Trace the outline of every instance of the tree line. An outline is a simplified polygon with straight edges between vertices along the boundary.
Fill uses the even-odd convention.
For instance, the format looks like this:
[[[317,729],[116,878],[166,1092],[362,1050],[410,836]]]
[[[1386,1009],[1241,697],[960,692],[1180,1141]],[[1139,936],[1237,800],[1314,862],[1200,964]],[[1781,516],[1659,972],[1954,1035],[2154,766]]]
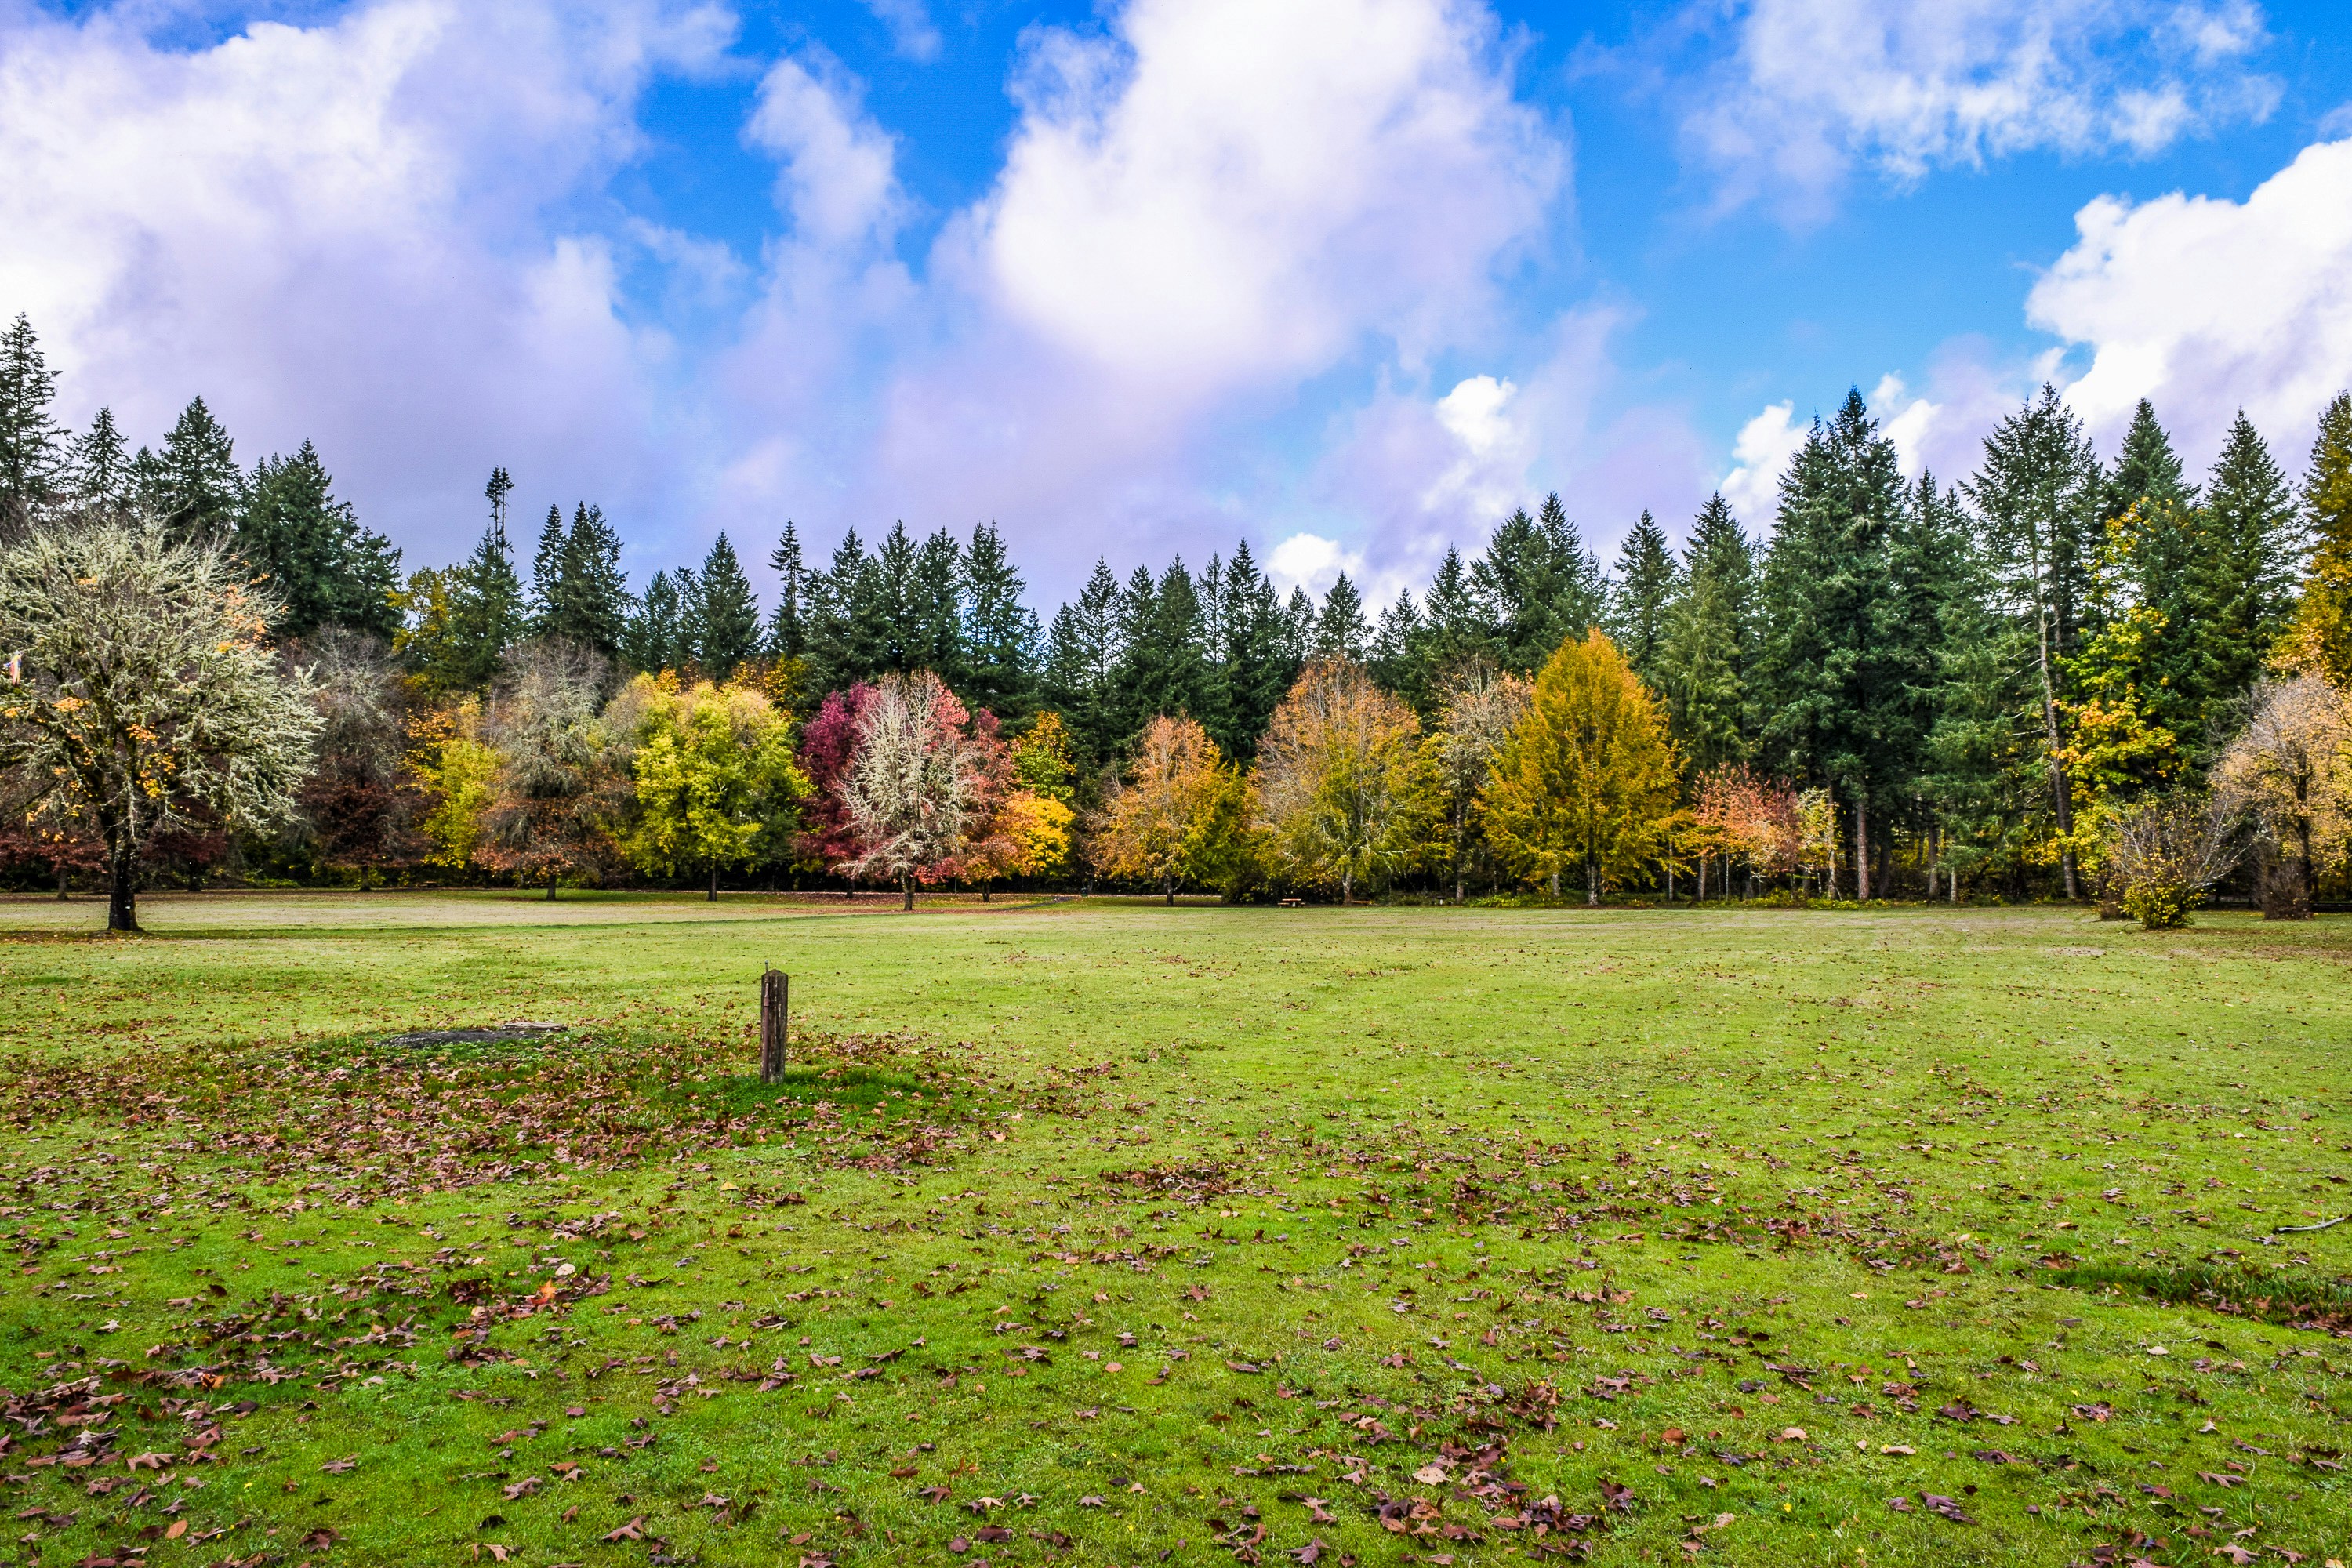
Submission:
[[[482,533],[465,560],[401,574],[399,551],[359,523],[310,446],[245,468],[200,398],[153,448],[130,453],[109,412],[71,434],[48,416],[56,381],[23,317],[0,342],[0,506],[26,534],[43,518],[126,518],[249,572],[258,629],[320,719],[315,755],[270,832],[197,814],[142,850],[163,873],[380,879],[490,873],[530,879],[879,880],[898,885],[1085,878],[1251,896],[1378,889],[1731,893],[2122,898],[2125,830],[2226,784],[2234,834],[2267,900],[2305,907],[2343,862],[2330,804],[2264,817],[2245,749],[2295,686],[2305,720],[2352,678],[2352,398],[2329,404],[2299,484],[2242,415],[2208,474],[2192,479],[2146,403],[2110,461],[2048,386],[1988,434],[1973,474],[1910,479],[1858,392],[1807,434],[1762,534],[1710,498],[1681,548],[1644,512],[1605,569],[1556,496],[1506,518],[1474,554],[1449,549],[1426,587],[1376,608],[1343,574],[1321,597],[1279,593],[1249,550],[1118,575],[1107,560],[1045,620],[995,528],[847,536],[814,566],[787,521],[765,558],[768,606],[725,532],[698,564],[630,585],[618,531],[593,503],[548,510],[526,569],[509,541],[510,477],[492,472]],[[20,874],[68,877],[108,853],[54,791],[26,806],[5,847]]]

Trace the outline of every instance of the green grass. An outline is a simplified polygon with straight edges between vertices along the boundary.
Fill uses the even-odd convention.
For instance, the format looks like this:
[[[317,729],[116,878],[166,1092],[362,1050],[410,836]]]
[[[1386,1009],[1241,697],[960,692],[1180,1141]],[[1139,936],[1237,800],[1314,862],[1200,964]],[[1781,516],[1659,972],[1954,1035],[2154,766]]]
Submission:
[[[1952,1564],[2352,1558],[2345,1457],[2352,1229],[2273,1234],[2352,1211],[2345,1055],[2352,922],[2278,926],[2218,914],[2161,937],[2057,910],[1264,910],[1076,901],[883,912],[786,900],[290,895],[150,900],[142,939],[92,937],[93,904],[0,903],[0,1231],[18,1250],[0,1306],[12,1561],[184,1563],[1287,1563],[1319,1540],[1321,1561]],[[753,1077],[756,979],[764,962],[793,974],[793,1070],[773,1089]],[[387,1050],[385,1035],[518,1018],[571,1026],[542,1041]]]

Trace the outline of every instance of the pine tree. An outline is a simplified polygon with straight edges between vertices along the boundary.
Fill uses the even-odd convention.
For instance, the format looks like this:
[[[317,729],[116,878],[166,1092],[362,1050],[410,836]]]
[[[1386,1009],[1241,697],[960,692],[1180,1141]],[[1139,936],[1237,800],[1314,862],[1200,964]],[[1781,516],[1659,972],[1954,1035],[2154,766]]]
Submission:
[[[1049,628],[1044,682],[1047,702],[1061,713],[1072,736],[1082,780],[1092,780],[1116,757],[1126,734],[1121,731],[1121,706],[1115,697],[1113,685],[1122,651],[1118,638],[1120,586],[1105,561],[1099,560],[1077,597],[1058,609]]]
[[[734,549],[723,531],[718,534],[696,578],[698,616],[694,617],[697,640],[692,650],[695,661],[712,679],[726,679],[758,652],[761,616],[756,598]]]
[[[1337,576],[1318,616],[1312,648],[1317,658],[1344,659],[1361,664],[1368,652],[1371,631],[1364,617],[1360,595],[1344,571]]]
[[[1645,509],[1623,543],[1610,594],[1605,628],[1631,668],[1654,692],[1663,689],[1664,647],[1669,610],[1681,590],[1680,572],[1665,533]]]
[[[678,654],[679,601],[675,583],[667,572],[657,571],[628,621],[623,640],[623,657],[636,669],[652,672],[674,668],[688,661]]]
[[[129,509],[136,497],[136,480],[127,446],[110,407],[102,407],[95,414],[89,430],[73,439],[68,451],[68,467],[69,489],[81,503],[116,512]]]
[[[2098,460],[2072,413],[2046,384],[2037,399],[2001,421],[1984,441],[1984,458],[1977,475],[1961,487],[1981,520],[1980,557],[1991,564],[2001,602],[2032,636],[2051,817],[2062,844],[2073,832],[2072,794],[2063,763],[2061,703],[2068,698],[2065,667],[2084,635],[2091,566],[2100,548],[2103,510],[2118,490],[2103,483]],[[2166,465],[2168,445],[2145,403],[2124,455],[2135,497],[2177,493],[2178,464]],[[2079,892],[2072,847],[2062,849],[2061,866],[2067,898]]]
[[[2241,410],[2230,430],[2205,488],[2206,574],[2200,595],[2207,607],[2215,689],[2202,719],[2208,735],[2221,726],[2225,714],[2262,675],[2265,659],[2292,621],[2301,541],[2292,489],[2263,440]]]
[[[2197,499],[2194,489],[2185,482],[2183,466],[2147,399],[2140,399],[2118,453],[2116,468],[2105,485],[2104,520],[2117,518],[2133,506],[2149,502],[2166,503],[2184,510],[2194,508]],[[2054,403],[2054,392],[2045,384],[2043,404]]]
[[[875,552],[871,574],[872,595],[859,606],[869,620],[856,635],[858,641],[877,650],[872,673],[909,672],[923,666],[917,639],[923,623],[919,605],[918,571],[919,549],[900,521],[894,523]]]
[[[1499,631],[1486,617],[1471,572],[1456,548],[1449,546],[1422,602],[1426,636],[1423,657],[1423,678],[1433,690],[1473,658],[1495,659]]]
[[[528,624],[524,590],[514,567],[505,527],[505,488],[499,485],[503,471],[496,472],[485,493],[492,502],[492,517],[471,555],[448,574],[446,647],[435,652],[433,676],[448,689],[484,689],[498,674],[508,650],[524,637]]]
[[[1494,657],[1504,668],[1526,674],[1542,666],[1564,641],[1579,637],[1599,622],[1607,600],[1599,562],[1586,548],[1556,493],[1547,497],[1536,519],[1518,510],[1497,529],[1483,558],[1470,568],[1471,582],[1496,636]]]
[[[961,543],[943,527],[926,538],[919,548],[909,583],[909,612],[911,622],[907,637],[907,656],[911,669],[930,669],[952,690],[961,693],[970,683],[966,643],[965,563]]]
[[[1036,710],[1035,664],[1038,626],[1036,614],[1021,602],[1025,584],[993,523],[976,526],[964,560],[965,626],[964,629],[965,695],[972,706],[987,709],[1002,720],[1021,723]]]
[[[563,596],[563,563],[566,531],[559,506],[551,504],[542,525],[534,554],[530,582],[529,618],[531,637],[557,636],[555,627]]]
[[[2352,684],[2352,392],[2339,392],[2323,411],[2300,497],[2303,526],[2312,545],[2294,626],[2281,651],[2285,662],[2319,672],[2339,688]]]
[[[1891,538],[1909,500],[1893,443],[1880,434],[1857,390],[1853,390],[1829,426],[1816,425],[1781,482],[1780,522],[1766,561],[1763,595],[1769,630],[1759,658],[1759,686],[1768,716],[1762,733],[1776,763],[1790,773],[1829,784],[1853,812],[1858,897],[1868,894],[1869,816],[1873,808],[1903,797],[1911,770],[1897,743],[1906,697],[1897,626],[1903,607],[1891,556]]]
[[[1401,590],[1396,600],[1382,613],[1372,637],[1368,668],[1376,682],[1400,697],[1425,719],[1433,695],[1422,659],[1426,638],[1420,616],[1409,591]]]
[[[48,367],[27,316],[19,314],[0,340],[0,528],[57,494],[64,482],[64,437],[50,410],[59,373]]]
[[[777,548],[772,553],[768,563],[779,578],[778,598],[767,629],[767,653],[779,659],[799,659],[808,652],[805,616],[808,578],[802,550],[793,521],[785,521]]]
[[[166,437],[161,453],[146,465],[147,503],[180,538],[233,533],[242,500],[242,475],[235,463],[231,441],[200,396],[191,400]]]
[[[1721,495],[1717,493],[1699,510],[1685,553],[1682,590],[1668,611],[1661,651],[1661,685],[1675,737],[1696,775],[1750,758],[1755,745],[1749,688],[1758,643],[1757,573],[1753,547]]]
[[[1216,652],[1217,701],[1215,718],[1205,724],[1223,754],[1244,767],[1254,758],[1259,739],[1297,676],[1299,661],[1288,646],[1289,621],[1276,589],[1258,566],[1245,539],[1222,570],[1218,605],[1214,619],[1220,640]]]
[[[812,689],[822,691],[843,689],[889,669],[877,569],[855,529],[850,529],[835,549],[826,571],[811,575],[807,605],[807,633]]]
[[[333,498],[331,480],[312,444],[306,440],[294,455],[259,461],[244,488],[247,500],[237,519],[236,540],[239,551],[254,572],[268,576],[283,604],[282,615],[270,626],[271,635],[281,639],[304,637],[325,626],[341,626],[389,639],[399,625],[394,599],[399,584],[399,552],[382,535],[360,526],[350,503]]]
[[[561,532],[553,555],[551,582],[540,590],[541,604],[533,635],[559,637],[583,646],[610,659],[621,652],[631,609],[625,577],[620,564],[621,541],[598,507],[580,501],[568,529]],[[548,525],[551,530],[559,524],[559,514],[551,509]],[[549,542],[543,536],[540,552],[545,556]]]

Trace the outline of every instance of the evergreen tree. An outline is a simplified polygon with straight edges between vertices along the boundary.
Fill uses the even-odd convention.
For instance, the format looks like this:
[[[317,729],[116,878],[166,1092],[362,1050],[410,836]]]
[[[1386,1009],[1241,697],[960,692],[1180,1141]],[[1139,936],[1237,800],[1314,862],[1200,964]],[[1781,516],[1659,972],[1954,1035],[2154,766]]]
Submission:
[[[74,438],[68,451],[68,468],[71,491],[82,503],[115,511],[129,509],[136,496],[136,482],[131,456],[110,406],[99,409],[88,432]]]
[[[964,631],[965,695],[972,706],[985,708],[1008,721],[1023,722],[1036,710],[1035,664],[1038,626],[1036,614],[1021,602],[1025,584],[993,523],[976,526],[964,559],[966,618]]]
[[[1422,604],[1426,635],[1422,658],[1421,678],[1433,691],[1472,658],[1494,658],[1499,631],[1486,616],[1473,575],[1457,549],[1449,545]]]
[[[1289,647],[1289,619],[1273,584],[1258,566],[1245,539],[1222,570],[1214,623],[1219,636],[1215,673],[1220,686],[1214,718],[1203,722],[1223,755],[1246,767],[1275,711],[1297,677],[1299,660]]]
[[[505,498],[511,485],[502,485],[504,470],[496,470],[485,493],[491,502],[492,517],[471,555],[447,575],[446,647],[434,651],[435,675],[441,685],[457,689],[483,690],[498,674],[507,651],[524,637],[528,624],[524,590],[514,567],[505,525]]]
[[[1957,901],[1962,882],[2014,858],[2018,830],[2032,803],[2045,795],[2034,629],[1999,604],[1996,574],[1953,497],[1923,485],[1925,507],[1947,506],[1950,530],[1958,539],[1954,582],[1939,606],[1932,724],[1922,748],[1916,785],[1934,816],[1933,864],[1952,880],[1948,890]]]
[[[1696,775],[1750,758],[1755,731],[1749,689],[1757,647],[1757,572],[1752,545],[1720,494],[1716,494],[1699,510],[1685,553],[1682,589],[1667,613],[1660,657],[1661,684],[1674,733]]]
[[[657,571],[627,622],[623,639],[623,656],[633,668],[652,673],[672,668],[688,661],[680,657],[678,643],[680,615],[679,599],[675,583],[667,572]]]
[[[2264,441],[2241,411],[2231,427],[2205,488],[2206,580],[2200,595],[2206,605],[2215,689],[2202,720],[2209,737],[2263,672],[2265,659],[2292,620],[2302,545],[2292,490]]]
[[[1105,561],[1100,559],[1078,596],[1057,610],[1049,630],[1044,681],[1047,701],[1061,713],[1071,734],[1082,779],[1092,780],[1116,757],[1126,734],[1121,729],[1122,709],[1113,686],[1122,651],[1119,639],[1120,585]]]
[[[530,636],[536,637],[551,636],[562,596],[563,563],[566,531],[559,506],[551,504],[542,525],[534,554],[530,581]]]
[[[734,549],[723,531],[718,534],[695,580],[697,614],[693,618],[697,639],[692,649],[695,660],[712,679],[725,680],[759,651],[761,616],[756,598]]]
[[[2352,392],[2339,392],[2323,411],[2300,497],[2304,529],[2312,544],[2294,623],[2281,653],[2292,664],[2319,672],[2339,688],[2352,684]]]
[[[808,655],[813,690],[841,690],[888,669],[877,569],[855,529],[850,529],[835,549],[826,571],[810,577],[807,610]]]
[[[970,682],[966,642],[965,562],[960,542],[943,527],[925,539],[917,552],[909,586],[910,626],[906,637],[908,669],[931,669],[952,691],[962,692]]]
[[[598,507],[581,501],[555,549],[551,582],[541,591],[541,608],[535,623],[535,635],[557,637],[587,647],[610,659],[621,653],[632,606],[620,561],[621,541]],[[556,527],[560,515],[551,509],[548,526]],[[542,538],[541,553],[546,553],[547,541]]]
[[[245,487],[246,501],[237,519],[236,539],[238,550],[254,571],[269,578],[284,607],[269,632],[279,639],[304,637],[326,625],[343,626],[389,640],[399,625],[394,599],[399,585],[399,552],[382,535],[360,526],[350,503],[332,497],[331,481],[310,442],[305,441],[295,455],[259,461]]]
[[[1312,646],[1317,658],[1345,659],[1361,664],[1370,649],[1370,629],[1364,617],[1360,595],[1343,571],[1336,577],[1317,619]]]
[[[1548,497],[1536,519],[1518,510],[1497,529],[1483,558],[1471,568],[1471,582],[1495,634],[1493,656],[1504,668],[1523,674],[1542,667],[1563,642],[1580,637],[1600,621],[1607,597],[1599,562],[1587,549],[1556,493]]]
[[[1282,646],[1286,660],[1295,667],[1303,662],[1312,646],[1315,626],[1318,618],[1317,608],[1302,585],[1295,585],[1285,606]]]
[[[2165,503],[2185,511],[2196,506],[2195,489],[2185,482],[2184,468],[2148,400],[2140,399],[2118,453],[2116,467],[2105,484],[2104,519],[2113,520],[2136,505],[2151,502]],[[2054,393],[2045,384],[2043,403],[2054,402]]]
[[[1409,592],[1401,589],[1397,600],[1382,612],[1372,637],[1368,666],[1375,681],[1401,698],[1425,718],[1433,697],[1422,658],[1426,638],[1417,608]]]
[[[767,652],[779,659],[799,659],[807,654],[807,630],[805,621],[805,601],[808,591],[808,575],[793,522],[787,519],[777,546],[768,563],[779,578],[779,595],[768,626]]]
[[[1851,393],[1831,425],[1816,424],[1782,481],[1779,525],[1766,560],[1763,597],[1769,629],[1759,657],[1759,682],[1766,707],[1764,739],[1777,764],[1788,773],[1828,784],[1853,811],[1858,894],[1866,895],[1870,812],[1908,789],[1911,769],[1899,746],[1902,716],[1908,704],[1898,628],[1904,608],[1891,558],[1892,536],[1909,500],[1893,443],[1880,434],[1857,390]]]
[[[919,608],[918,568],[919,550],[901,521],[895,522],[876,551],[871,573],[872,595],[859,606],[871,620],[857,635],[860,641],[877,650],[873,673],[908,672],[923,666],[917,640],[923,623]]]
[[[19,314],[0,340],[0,527],[56,494],[64,482],[64,437],[50,410],[59,373],[49,368],[27,316]]]
[[[1680,572],[1665,533],[1645,509],[1624,542],[1611,588],[1605,627],[1629,666],[1654,692],[1663,689],[1664,647],[1669,610],[1681,591]]]
[[[2048,384],[2020,413],[2005,417],[1984,441],[1984,458],[1977,475],[1962,488],[1981,520],[1980,556],[1991,565],[1998,603],[2032,637],[2051,818],[2062,845],[2061,866],[2067,897],[2078,892],[2074,851],[2066,842],[2073,830],[2072,792],[2066,777],[2061,704],[2067,700],[2066,664],[2083,637],[2091,567],[2100,547],[2103,508],[2116,491],[2103,483],[2098,460],[2074,416]],[[2168,447],[2145,404],[2125,453],[2136,495],[2167,495],[2178,478],[2178,463],[2165,467]]]
[[[161,454],[142,465],[146,503],[182,538],[233,533],[242,500],[242,476],[236,464],[230,439],[200,396],[191,400],[166,437]]]

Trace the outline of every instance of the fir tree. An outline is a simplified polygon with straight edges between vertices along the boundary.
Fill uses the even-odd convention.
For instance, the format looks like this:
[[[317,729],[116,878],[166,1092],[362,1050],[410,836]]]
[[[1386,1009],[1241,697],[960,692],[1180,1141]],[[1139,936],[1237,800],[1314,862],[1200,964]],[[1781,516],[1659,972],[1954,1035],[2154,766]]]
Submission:
[[[910,578],[906,659],[910,669],[929,668],[953,690],[961,693],[970,683],[966,641],[965,561],[960,542],[942,528],[926,538],[919,549]]]
[[[1313,651],[1317,658],[1344,659],[1360,664],[1366,657],[1370,638],[1370,628],[1364,617],[1360,595],[1344,571],[1337,576],[1318,616],[1313,638]]]
[[[73,439],[68,451],[69,489],[80,502],[113,512],[130,509],[136,496],[136,479],[127,446],[110,407],[101,407],[93,418],[89,430]]]
[[[59,373],[49,368],[27,316],[19,314],[0,340],[0,527],[57,494],[64,481],[64,437],[50,410]]]
[[[1371,637],[1369,668],[1375,682],[1397,695],[1425,718],[1433,695],[1422,661],[1426,639],[1418,610],[1408,590],[1401,590],[1396,600],[1382,613]]]
[[[282,614],[270,628],[273,637],[299,639],[326,626],[342,626],[389,640],[399,625],[394,605],[400,552],[382,535],[360,526],[350,503],[333,498],[331,480],[312,444],[306,440],[295,455],[261,460],[245,486],[246,501],[237,520],[236,538],[238,550],[254,571],[269,578],[283,605]]]
[[[2241,411],[2230,430],[2205,487],[2206,574],[2200,595],[2207,607],[2215,689],[2203,719],[2209,736],[2262,673],[2265,659],[2292,620],[2302,544],[2292,490],[2264,441]]]
[[[2303,526],[2312,545],[2294,623],[2281,653],[2289,663],[2321,673],[2339,688],[2352,684],[2352,392],[2338,392],[2323,411],[2300,497]]]
[[[1473,658],[1494,658],[1499,632],[1485,613],[1473,575],[1457,549],[1449,545],[1423,601],[1425,632],[1421,679],[1433,690]]]
[[[631,608],[625,576],[620,565],[621,541],[597,506],[577,502],[570,527],[563,534],[556,557],[554,581],[540,623],[540,635],[554,636],[585,647],[610,659],[620,652]]]
[[[1556,493],[1547,497],[1536,519],[1518,510],[1497,529],[1483,558],[1471,568],[1472,584],[1495,631],[1494,657],[1504,668],[1523,674],[1541,667],[1565,640],[1580,637],[1600,620],[1606,600],[1599,561],[1586,549]]]
[[[551,504],[542,525],[534,554],[530,581],[530,636],[537,637],[552,636],[562,595],[563,563],[566,531],[559,506]]]
[[[1721,495],[1717,493],[1698,512],[1685,558],[1682,590],[1667,613],[1661,651],[1661,689],[1666,702],[1671,729],[1696,774],[1749,759],[1754,747],[1749,687],[1757,644],[1757,574],[1753,548]]]
[[[988,709],[1003,721],[1023,722],[1036,710],[1035,663],[1038,629],[1036,615],[1021,602],[1026,585],[1009,556],[997,528],[992,523],[976,526],[964,560],[965,621],[964,637],[965,685],[962,693],[973,706]]]
[[[1299,661],[1288,645],[1289,620],[1273,584],[1258,567],[1246,539],[1237,543],[1234,558],[1223,566],[1214,623],[1218,633],[1216,676],[1220,688],[1214,719],[1202,721],[1224,757],[1244,765],[1255,757],[1257,743],[1297,675]]]
[[[2195,489],[2185,482],[2183,467],[2147,399],[2140,399],[2122,443],[2114,470],[2105,485],[2104,519],[2113,520],[2136,505],[2152,502],[2168,504],[2185,511],[2196,506]],[[2054,402],[2055,393],[2045,384],[2043,404]]]
[[[1611,589],[1605,627],[1631,668],[1654,692],[1663,688],[1664,646],[1668,611],[1681,590],[1680,571],[1664,531],[1645,509],[1624,542]]]
[[[161,453],[145,465],[144,479],[150,493],[143,498],[176,534],[186,537],[231,534],[243,501],[241,473],[235,463],[231,440],[200,396],[191,400],[167,436]]]
[[[678,641],[680,616],[679,600],[675,583],[667,572],[656,572],[627,623],[623,640],[623,655],[633,668],[652,673],[675,668],[686,662],[679,655]]]
[[[768,562],[779,579],[778,599],[768,626],[767,650],[772,657],[784,660],[803,658],[807,651],[805,605],[808,575],[793,522],[787,519],[778,544]]]
[[[840,690],[886,671],[887,645],[881,626],[883,618],[877,567],[854,528],[850,529],[835,549],[826,571],[810,577],[807,608],[808,653],[813,689]]]
[[[1120,585],[1104,560],[1099,560],[1078,596],[1057,610],[1048,634],[1044,683],[1048,702],[1061,713],[1071,733],[1083,778],[1091,780],[1116,757],[1123,740],[1121,704],[1117,700],[1113,685],[1122,652],[1119,637]]]
[[[471,555],[447,575],[446,645],[433,655],[436,682],[450,689],[478,690],[487,688],[499,671],[507,651],[522,637],[528,626],[524,590],[515,569],[506,531],[504,472],[497,470],[485,492],[492,506],[492,517]]]
[[[2073,831],[2072,795],[2064,765],[2061,704],[2069,698],[2064,670],[2083,635],[2091,567],[2100,547],[2103,507],[2116,491],[2104,486],[2097,459],[2074,416],[2046,384],[2037,399],[2001,421],[1984,441],[1984,459],[1977,474],[1963,488],[1981,521],[1980,557],[1990,565],[2000,605],[2031,633],[2052,820],[2063,845]],[[2137,495],[2165,494],[2179,474],[2176,463],[2168,482],[2163,435],[2145,404],[2126,453]],[[2061,866],[2067,897],[2078,892],[2072,846],[2062,848]]]
[[[918,640],[924,623],[919,605],[918,569],[920,551],[901,521],[896,521],[876,550],[871,574],[872,595],[859,607],[871,620],[858,634],[858,641],[877,650],[872,673],[908,672],[923,666]]]
[[[698,615],[696,618],[697,641],[693,649],[695,661],[713,679],[726,679],[758,653],[761,616],[756,598],[734,549],[723,531],[719,533],[705,558],[696,581]]]

